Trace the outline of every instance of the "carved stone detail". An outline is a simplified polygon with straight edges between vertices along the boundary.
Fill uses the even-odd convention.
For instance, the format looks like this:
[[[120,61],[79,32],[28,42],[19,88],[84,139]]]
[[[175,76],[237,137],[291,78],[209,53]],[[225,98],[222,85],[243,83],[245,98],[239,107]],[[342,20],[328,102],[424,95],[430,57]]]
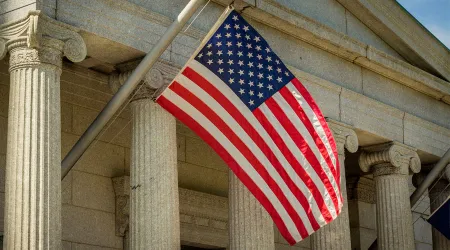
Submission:
[[[329,127],[332,132],[337,144],[339,154],[344,154],[344,148],[346,148],[349,152],[353,153],[357,151],[358,149],[358,139],[356,134],[352,127],[342,123],[329,119],[327,119],[327,124],[328,122]]]
[[[118,177],[112,178],[115,194],[116,202],[115,216],[116,220],[116,235],[124,237],[129,229],[129,225],[130,193],[130,180],[129,176],[122,176]]]
[[[347,179],[347,183],[348,195],[349,200],[355,200],[372,204],[376,204],[375,189],[375,184],[374,180],[366,177],[351,177]]]
[[[149,72],[145,75],[140,84],[132,95],[134,100],[132,101],[147,98],[151,98],[156,95],[158,89],[162,89],[170,83],[176,75],[180,68],[174,66],[170,63],[160,60],[153,67]],[[138,65],[139,61],[135,61],[124,64],[116,66],[121,69],[122,73],[115,73],[110,76],[109,81],[109,85],[113,93],[117,92],[119,89],[131,75],[135,67]]]
[[[365,147],[363,152],[360,156],[359,163],[361,170],[365,172],[373,172],[374,176],[393,174],[400,174],[407,175],[409,174],[409,170],[414,173],[418,173],[421,167],[419,158],[415,149],[409,147],[395,142],[390,142],[388,143],[380,144],[375,146]]]
[[[57,55],[51,53],[49,54],[41,52],[41,49],[48,48],[58,49],[62,51],[62,55],[66,56],[70,61],[77,62],[83,61],[87,53],[87,49],[82,37],[78,34],[79,30],[71,26],[52,19],[46,16],[39,11],[30,11],[27,16],[16,21],[0,25],[0,60],[4,57],[8,51],[21,47],[23,48],[36,49],[37,52],[18,53],[14,58],[10,59],[12,63],[23,63],[23,60],[29,59],[33,62],[43,62],[52,64],[58,66],[62,64],[56,60]]]

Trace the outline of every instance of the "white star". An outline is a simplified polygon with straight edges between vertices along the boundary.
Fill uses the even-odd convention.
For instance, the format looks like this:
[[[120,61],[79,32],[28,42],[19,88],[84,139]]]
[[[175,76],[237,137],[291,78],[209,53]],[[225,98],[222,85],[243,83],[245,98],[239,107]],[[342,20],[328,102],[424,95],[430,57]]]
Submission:
[[[217,39],[221,38],[222,36],[219,32],[216,36]]]
[[[259,98],[262,98],[263,97],[263,93],[259,92],[258,95]]]
[[[277,72],[280,73],[283,71],[279,68],[277,68]]]
[[[222,50],[218,50],[217,55],[221,56],[223,54]]]
[[[230,84],[234,83],[234,78],[230,78],[229,81]]]
[[[207,63],[210,65],[214,62],[210,59],[210,61],[209,59]]]
[[[280,84],[282,82],[282,78],[280,77],[278,77],[277,80]]]
[[[235,21],[239,20],[238,19],[238,16],[236,15],[234,15],[232,19]]]
[[[222,59],[219,59],[217,63],[220,65],[224,62],[223,61]]]
[[[244,62],[243,64],[243,61],[239,60],[238,63],[240,66],[243,66]]]
[[[241,34],[240,33],[236,33],[235,37],[236,35],[236,38],[241,38]]]
[[[289,74],[286,70],[285,75],[288,76],[289,76]]]
[[[249,29],[249,27],[244,25],[244,29],[243,27],[244,31],[246,31],[246,33]]]
[[[222,42],[217,42],[216,45],[218,47],[220,47],[222,44]]]
[[[249,43],[245,46],[249,49],[253,48],[251,47],[253,46]]]
[[[253,54],[249,52],[247,55],[250,59],[251,58],[253,57]]]
[[[265,49],[267,53],[270,53],[271,51],[267,46],[266,49]]]
[[[240,27],[237,23],[236,25],[235,23],[234,28],[238,30],[239,28],[240,30]]]
[[[257,86],[260,88],[264,87],[263,86],[263,85],[260,81]]]
[[[213,55],[212,54],[211,50],[210,52],[209,50],[206,54],[209,56]]]
[[[239,70],[238,74],[241,75],[245,74],[244,73],[244,71],[243,70]]]
[[[233,60],[229,59],[227,63],[230,65],[234,64],[233,63]]]
[[[242,79],[240,79],[239,82],[239,84],[243,85],[244,84],[244,80]]]
[[[228,41],[226,45],[229,47],[232,46],[232,42]]]
[[[203,55],[203,53],[200,53],[198,56],[198,58],[201,58]]]
[[[256,48],[257,51],[260,51],[261,50],[261,46],[257,45]]]
[[[268,80],[272,80],[273,78],[273,76],[271,75],[269,75],[267,76]]]
[[[245,90],[241,88],[239,91],[239,92],[241,95],[245,93]]]
[[[224,71],[222,68],[219,68],[218,73],[222,74]]]
[[[254,101],[252,100],[250,100],[249,103],[250,106],[254,105]]]
[[[260,69],[264,68],[263,67],[263,66],[260,62],[257,67]]]
[[[254,73],[252,71],[248,71],[250,72],[248,73],[250,77],[254,76]]]
[[[229,57],[230,56],[233,55],[233,52],[230,50],[229,49],[227,53]]]
[[[248,65],[249,68],[252,68],[253,66],[253,62],[249,62]]]
[[[207,48],[211,48],[212,46],[212,44],[210,42],[207,46]]]
[[[273,89],[272,85],[269,84],[267,87],[270,91],[271,90]]]
[[[271,57],[269,56],[267,56],[266,59],[268,62],[272,61]]]
[[[280,61],[277,59],[274,61],[278,64],[280,64]]]
[[[238,48],[242,47],[242,42],[239,42],[236,44]]]
[[[231,33],[226,33],[225,37],[226,36],[228,38],[232,37],[231,36]]]
[[[260,61],[262,58],[263,57],[259,54],[258,53],[257,57]]]
[[[259,73],[257,77],[261,79],[262,77],[263,79],[263,74],[261,73]]]
[[[250,90],[249,93],[250,96],[253,96],[254,95],[254,91]]]
[[[254,86],[254,82],[252,81],[251,81],[248,83],[250,87],[253,87]]]
[[[229,25],[231,24],[227,24],[223,27],[228,30],[231,26]]]
[[[248,40],[250,40],[250,37],[251,36],[247,35],[244,37]]]
[[[234,69],[229,69],[228,72],[229,74],[233,74],[234,73]]]
[[[237,55],[240,57],[244,55],[243,54],[242,51],[238,51]]]
[[[257,43],[258,42],[260,41],[260,38],[257,36],[255,36],[254,39]]]
[[[267,68],[269,71],[269,72],[273,70],[272,68],[273,67],[269,65]]]

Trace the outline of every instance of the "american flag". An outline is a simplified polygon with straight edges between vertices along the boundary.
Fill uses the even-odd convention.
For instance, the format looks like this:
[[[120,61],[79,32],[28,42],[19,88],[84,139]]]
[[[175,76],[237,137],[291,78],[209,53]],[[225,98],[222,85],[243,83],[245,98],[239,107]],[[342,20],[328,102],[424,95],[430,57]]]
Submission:
[[[290,244],[295,244],[308,236],[337,217],[341,210],[343,200],[340,191],[340,174],[338,157],[335,142],[324,118],[317,105],[300,81],[296,79],[257,31],[250,25],[234,10],[230,10],[219,21],[193,56],[169,86],[156,100],[160,105],[189,127],[211,146],[269,213],[281,233]]]

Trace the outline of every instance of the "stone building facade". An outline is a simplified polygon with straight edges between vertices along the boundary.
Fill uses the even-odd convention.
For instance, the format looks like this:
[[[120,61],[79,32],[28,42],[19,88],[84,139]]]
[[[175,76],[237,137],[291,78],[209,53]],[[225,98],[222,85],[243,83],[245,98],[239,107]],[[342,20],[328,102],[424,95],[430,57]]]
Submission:
[[[450,243],[423,220],[450,191],[441,192],[448,184],[448,179],[442,177],[428,196],[411,210],[409,196],[418,182],[450,147],[450,51],[393,0],[326,0],[308,1],[286,0],[247,0],[234,2],[245,18],[259,31],[315,98],[326,117],[336,139],[342,168],[342,181],[346,202],[343,214],[334,222],[292,247],[285,242],[264,211],[209,146],[191,131],[152,102],[151,97],[155,88],[171,81],[194,51],[230,0],[212,0],[189,28],[180,33],[146,77],[121,113],[113,119],[64,180],[60,181],[60,162],[141,59],[154,45],[188,0],[94,0],[0,0],[0,134],[0,225],[5,249],[63,249],[67,250],[134,249],[205,249],[367,249],[377,238],[379,249],[450,249]]]

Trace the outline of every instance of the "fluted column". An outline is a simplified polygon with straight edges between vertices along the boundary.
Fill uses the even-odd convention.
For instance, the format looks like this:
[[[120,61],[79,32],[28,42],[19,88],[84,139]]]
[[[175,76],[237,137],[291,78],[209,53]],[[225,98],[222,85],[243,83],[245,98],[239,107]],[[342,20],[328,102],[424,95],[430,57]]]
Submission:
[[[250,192],[235,175],[231,170],[229,173],[229,250],[274,250],[274,233],[272,220],[267,212]]]
[[[163,109],[151,99],[155,90],[166,83],[165,79],[167,75],[163,74],[161,70],[153,69],[146,76],[138,87],[130,104],[132,113],[132,135],[130,181],[131,185],[131,198],[129,242],[130,249],[138,249],[173,250],[180,249],[180,231],[177,162],[176,131],[176,125],[175,118]],[[131,71],[111,76],[110,85],[113,89],[117,89],[126,79]]]
[[[345,167],[344,160],[345,162],[345,149],[353,153],[357,151],[358,147],[358,140],[356,134],[352,128],[345,124],[330,120],[328,120],[328,125],[332,132],[335,139],[338,152],[338,156],[340,165],[340,175],[341,179],[340,182],[341,192],[344,199],[344,202],[341,213],[336,219],[316,232],[312,235],[311,248],[317,250],[346,250],[351,249],[350,226],[349,221],[348,208],[346,184]]]
[[[31,12],[28,16],[0,29],[0,57],[9,51],[10,92],[8,122],[7,157],[6,169],[5,226],[4,249],[61,249],[61,175],[60,166],[61,161],[60,114],[60,78],[63,54],[73,61],[82,61],[86,54],[86,47],[81,37],[77,34],[76,30],[42,15],[38,12]]]
[[[410,250],[415,248],[413,230],[411,208],[409,199],[408,176],[410,172],[417,173],[420,171],[420,160],[414,149],[398,143],[387,143],[364,148],[364,152],[360,155],[359,162],[361,169],[365,172],[369,172],[373,173],[375,184],[376,194],[378,249],[385,250]]]

